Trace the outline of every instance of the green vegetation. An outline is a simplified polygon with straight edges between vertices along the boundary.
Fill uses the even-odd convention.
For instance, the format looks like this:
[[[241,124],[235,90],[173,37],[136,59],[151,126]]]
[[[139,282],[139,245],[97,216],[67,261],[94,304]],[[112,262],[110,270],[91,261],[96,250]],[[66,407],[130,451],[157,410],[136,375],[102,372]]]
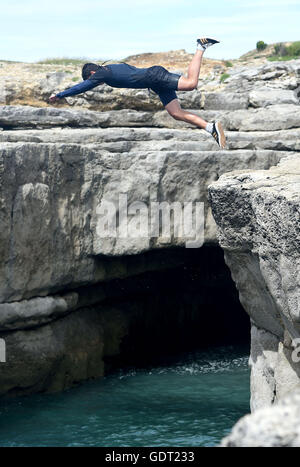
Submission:
[[[290,46],[286,47],[288,54],[288,55],[295,56],[300,56],[300,41],[295,41],[297,42],[293,42]]]
[[[81,80],[80,79],[80,77],[73,77],[72,80],[74,82]]]
[[[262,51],[266,49],[267,45],[264,41],[258,41],[256,45],[256,49],[259,51]]]
[[[223,73],[220,78],[220,82],[223,83],[226,79],[230,77],[231,76],[227,73]]]
[[[272,55],[274,56],[268,57],[268,61],[272,61],[270,62],[277,61],[286,61],[298,59],[300,58],[299,56],[291,56],[287,55],[282,57],[276,55]]]
[[[274,48],[275,53],[276,54],[268,58],[269,61],[283,61],[295,59],[300,58],[300,41],[296,41],[289,46],[287,46],[282,43],[276,44]]]
[[[229,61],[225,61],[225,66],[227,67],[231,67],[234,65]]]
[[[288,54],[287,48],[284,44],[280,43],[274,46],[275,55],[282,56],[287,56]]]

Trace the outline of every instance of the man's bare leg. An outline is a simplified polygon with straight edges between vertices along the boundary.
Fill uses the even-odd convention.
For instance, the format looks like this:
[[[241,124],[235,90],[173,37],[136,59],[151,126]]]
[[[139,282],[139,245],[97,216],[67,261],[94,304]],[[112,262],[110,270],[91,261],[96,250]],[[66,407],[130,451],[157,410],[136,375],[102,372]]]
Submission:
[[[165,108],[168,112],[174,119],[183,121],[194,125],[201,129],[206,131],[211,134],[219,146],[224,149],[226,145],[226,138],[222,126],[220,122],[215,122],[211,123],[206,121],[197,115],[191,112],[183,110],[180,105],[178,99],[174,99],[166,105]]]
[[[204,51],[202,50],[197,50],[189,66],[188,71],[188,76],[186,77],[181,76],[178,82],[178,90],[181,91],[185,91],[192,90],[196,88],[197,88],[202,61]]]
[[[180,105],[178,99],[175,99],[165,106],[165,108],[168,112],[174,119],[184,121],[188,123],[190,123],[200,128],[205,130],[208,122],[203,119],[197,115],[191,112],[183,110]]]
[[[218,43],[219,41],[212,39],[207,38],[197,39],[197,49],[195,54],[189,66],[188,71],[188,77],[180,77],[178,84],[178,91],[187,91],[192,90],[197,88],[198,82],[201,66],[203,54],[207,48],[213,45]]]

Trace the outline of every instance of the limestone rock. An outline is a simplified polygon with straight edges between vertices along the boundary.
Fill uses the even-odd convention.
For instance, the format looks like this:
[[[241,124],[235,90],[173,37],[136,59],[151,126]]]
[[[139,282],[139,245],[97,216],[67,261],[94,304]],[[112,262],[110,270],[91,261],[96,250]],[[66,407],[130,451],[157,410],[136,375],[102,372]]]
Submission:
[[[68,388],[73,384],[94,377],[103,376],[103,365],[104,331],[101,318],[96,311],[83,309],[63,318],[35,329],[10,333],[5,336],[7,360],[1,367],[1,374],[0,395],[5,394],[18,395],[46,391],[58,391]]]
[[[228,72],[230,76],[226,81],[226,87],[228,91],[234,90],[238,89],[240,93],[255,90],[262,87],[266,87],[270,89],[296,89],[299,85],[299,80],[300,60],[294,60],[290,62],[272,62],[256,67],[235,67]]]
[[[123,126],[144,126],[148,124],[152,121],[152,115],[146,112],[128,111],[97,112],[89,111],[68,110],[53,108],[41,108],[17,106],[4,106],[0,108],[0,125],[5,128],[16,128],[37,127],[39,128],[60,126],[79,127],[92,127]]]
[[[247,415],[240,420],[234,427],[232,431],[227,437],[222,440],[222,447],[300,447],[300,392],[288,396],[274,406],[260,409],[251,415]]]
[[[263,108],[244,110],[237,110],[233,112],[226,113],[223,118],[225,128],[229,130],[254,131],[270,131],[294,128],[300,128],[300,109],[299,105],[285,104],[281,105],[273,105],[267,108]]]
[[[248,108],[249,102],[249,97],[248,93],[230,92],[208,92],[204,94],[204,110],[233,110],[244,109]],[[189,107],[192,108],[197,108],[195,107]]]
[[[241,303],[249,314],[253,323],[260,331],[254,332],[251,358],[252,374],[252,386],[258,388],[253,395],[253,408],[261,405],[260,397],[263,386],[262,406],[280,399],[288,392],[300,386],[300,365],[294,357],[295,340],[300,338],[300,209],[300,154],[294,154],[282,159],[280,163],[266,171],[239,171],[224,175],[209,188],[213,214],[218,226],[218,238],[225,252],[225,259],[230,268],[238,289]]]
[[[87,144],[21,142],[17,143],[1,143],[1,183],[0,302],[9,302],[54,293],[67,287],[72,288],[84,284],[91,284],[109,277],[101,272],[102,264],[97,258],[107,256],[135,255],[149,250],[185,245],[187,239],[178,236],[163,240],[162,237],[141,236],[123,238],[117,235],[103,239],[97,232],[98,219],[97,208],[103,199],[112,203],[119,210],[120,195],[126,194],[129,207],[135,201],[143,202],[149,207],[152,201],[204,202],[206,223],[205,242],[216,242],[215,227],[207,203],[207,186],[221,174],[237,168],[267,168],[285,156],[285,152],[266,150],[206,151],[198,150],[198,143],[187,140],[188,134],[181,146],[174,138],[182,133],[166,131],[148,134],[149,143],[143,141],[145,130],[123,129],[121,133],[113,132],[116,142]],[[99,134],[89,132],[83,138],[92,137],[99,141],[111,141],[112,130],[99,130]],[[72,141],[72,131],[60,134],[62,139]],[[45,139],[53,138],[54,134],[46,133]],[[74,139],[82,136],[76,130]],[[154,134],[158,137],[155,147]],[[209,138],[209,145],[216,144]],[[201,138],[208,139],[204,133]]]
[[[62,297],[57,296],[41,297],[36,297],[30,300],[24,300],[20,302],[16,302],[0,304],[0,331],[29,328],[43,324],[65,314],[76,307],[78,301],[78,297],[76,293],[72,292]]]
[[[58,127],[49,129],[39,130],[34,129],[26,130],[4,131],[0,133],[0,142],[17,142],[52,143],[55,139],[55,143],[69,143],[86,145],[91,144],[97,144],[111,152],[132,152],[136,150],[153,150],[164,151],[168,150],[185,151],[216,151],[217,147],[213,139],[203,132],[196,129],[140,128],[118,128],[116,132],[115,128],[102,129],[98,128],[86,128],[72,129]],[[300,129],[289,129],[291,130],[245,132],[239,131],[232,131],[227,133],[227,148],[231,151],[239,149],[244,150],[266,150],[279,151],[282,155],[284,151],[300,151]],[[275,156],[273,160],[266,158],[266,166],[261,168],[268,168],[270,162],[273,166],[279,159]]]
[[[249,103],[254,107],[266,107],[272,105],[292,104],[299,105],[299,99],[293,90],[277,90],[265,88],[260,89],[256,89],[251,91],[249,95]]]
[[[280,339],[275,335],[263,329],[259,329],[254,325],[252,325],[251,332],[251,354],[249,363],[251,368],[251,411],[253,412],[258,409],[269,405],[274,402],[276,395],[276,390],[277,382],[274,377],[278,354],[278,350]]]
[[[196,128],[184,122],[175,120],[165,111],[152,112],[148,111],[124,110],[115,110],[103,112],[98,112],[87,110],[67,110],[53,107],[45,108],[18,106],[0,106],[0,126],[8,130],[12,129],[70,127],[74,128],[123,127],[152,127],[176,129]],[[220,120],[223,124],[224,128],[231,131],[269,131],[291,129],[300,127],[300,118],[299,105],[289,104],[276,105],[265,108],[232,110],[192,110],[207,121]]]
[[[58,86],[65,80],[68,75],[64,72],[53,72],[55,73],[50,73],[46,74],[46,77],[40,81],[40,86],[42,91],[45,96],[50,95],[54,92],[54,89]]]

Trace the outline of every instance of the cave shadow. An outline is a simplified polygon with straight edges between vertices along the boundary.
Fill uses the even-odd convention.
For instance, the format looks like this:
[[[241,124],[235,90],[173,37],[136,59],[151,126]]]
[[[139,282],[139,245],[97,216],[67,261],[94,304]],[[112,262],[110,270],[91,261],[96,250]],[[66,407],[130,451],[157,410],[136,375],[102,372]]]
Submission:
[[[223,251],[218,245],[206,245],[199,249],[171,249],[157,253],[148,251],[142,261],[149,261],[152,253],[157,254],[156,265],[161,261],[162,269],[145,272],[128,278],[111,280],[105,284],[107,298],[101,305],[119,307],[129,315],[128,332],[121,342],[119,354],[105,358],[107,371],[122,367],[142,367],[172,362],[181,354],[222,346],[244,346],[249,354],[250,340],[250,320],[239,301],[238,292],[232,279],[229,269],[225,263]],[[165,265],[173,263],[173,266],[169,268]],[[179,264],[174,265],[176,256]],[[168,257],[172,257],[172,261],[168,261]]]

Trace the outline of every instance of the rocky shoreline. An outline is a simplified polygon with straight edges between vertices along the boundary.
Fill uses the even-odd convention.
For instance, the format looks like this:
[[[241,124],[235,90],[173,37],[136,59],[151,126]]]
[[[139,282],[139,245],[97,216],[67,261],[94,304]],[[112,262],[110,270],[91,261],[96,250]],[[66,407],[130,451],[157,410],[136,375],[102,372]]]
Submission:
[[[240,294],[240,300],[252,321],[251,382],[253,410],[278,401],[299,385],[298,365],[291,362],[292,340],[298,336],[299,294],[299,213],[300,59],[285,63],[275,62],[254,67],[233,67],[224,83],[220,83],[220,71],[205,82],[200,82],[201,90],[179,95],[183,107],[193,110],[209,120],[221,119],[227,134],[228,147],[222,152],[205,133],[174,120],[162,110],[158,101],[150,99],[146,91],[112,90],[104,86],[83,96],[67,99],[71,109],[9,104],[23,100],[17,94],[9,98],[10,84],[2,80],[0,115],[0,211],[1,221],[0,238],[0,337],[11,343],[9,349],[10,361],[0,374],[0,394],[18,394],[67,388],[75,382],[102,375],[105,371],[103,356],[110,341],[115,343],[107,354],[118,354],[128,325],[119,308],[105,309],[101,306],[104,285],[114,280],[138,279],[143,274],[177,267],[183,262],[181,257],[169,253],[163,263],[155,256],[158,252],[184,250],[184,242],[176,238],[127,241],[123,239],[98,239],[95,220],[97,204],[106,198],[116,202],[120,193],[126,193],[130,201],[187,202],[203,202],[205,206],[205,247],[218,248],[218,241],[225,252],[225,258]],[[46,99],[64,81],[55,73],[34,92]],[[78,290],[86,290],[82,302]],[[201,268],[206,268],[206,259],[202,258]]]

